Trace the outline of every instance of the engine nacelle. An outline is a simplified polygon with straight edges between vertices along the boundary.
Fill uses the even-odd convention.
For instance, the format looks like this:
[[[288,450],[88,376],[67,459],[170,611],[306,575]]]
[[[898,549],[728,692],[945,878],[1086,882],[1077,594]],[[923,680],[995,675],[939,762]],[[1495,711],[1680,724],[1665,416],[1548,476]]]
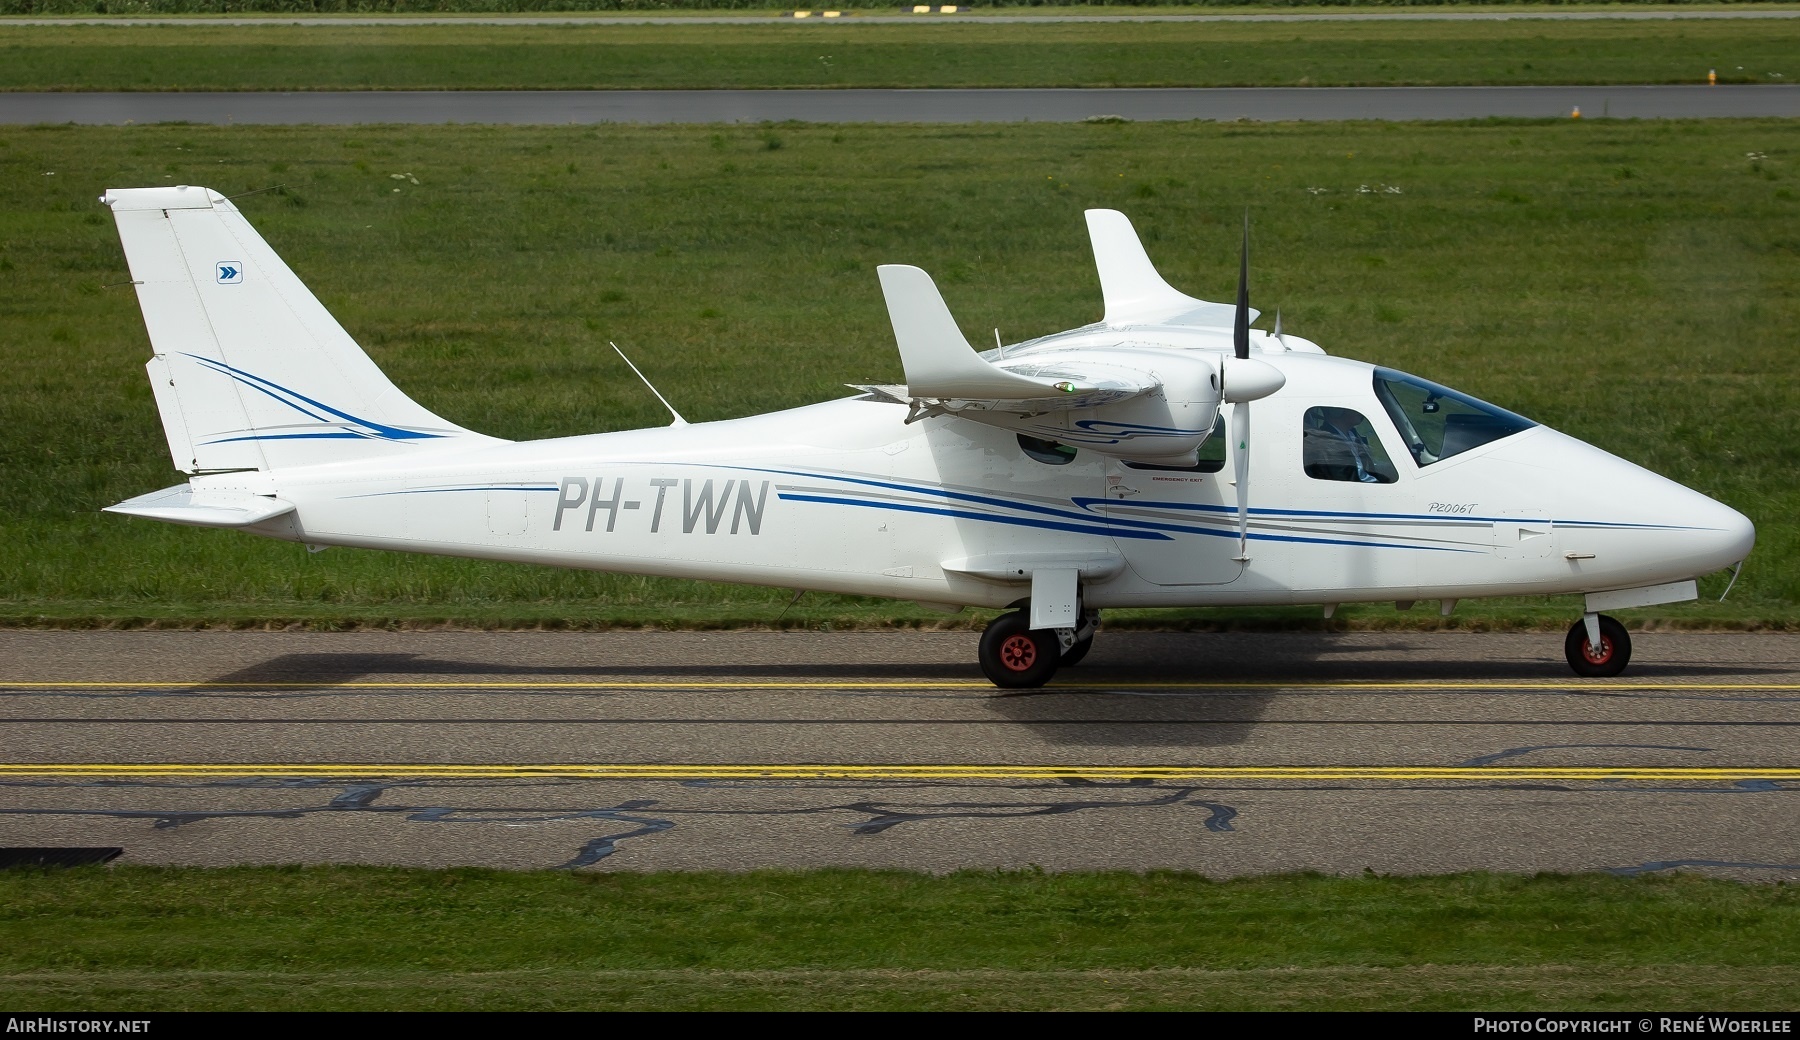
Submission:
[[[1146,353],[1131,359],[1144,361],[1143,374],[1161,385],[1157,390],[1087,407],[1021,414],[993,410],[980,415],[978,420],[1007,428],[1023,434],[1121,458],[1168,460],[1191,458],[1215,427],[1221,401],[1218,354]],[[1120,367],[1125,358],[1115,351],[1105,360],[1108,367]],[[1058,362],[1067,366],[1069,359],[1060,357]]]

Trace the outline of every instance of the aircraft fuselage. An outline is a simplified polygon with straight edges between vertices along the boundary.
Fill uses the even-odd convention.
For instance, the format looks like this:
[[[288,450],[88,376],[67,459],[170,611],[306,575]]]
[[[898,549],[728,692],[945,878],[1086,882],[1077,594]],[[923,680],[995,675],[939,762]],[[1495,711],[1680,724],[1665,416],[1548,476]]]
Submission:
[[[620,572],[783,586],[963,606],[1001,607],[1025,597],[1033,567],[1050,560],[1078,561],[1086,606],[1268,605],[1590,592],[1679,580],[1731,565],[1746,556],[1754,535],[1746,518],[1711,499],[1544,426],[1532,427],[1425,466],[1414,465],[1371,386],[1372,365],[1299,351],[1259,355],[1287,375],[1287,385],[1255,406],[1248,560],[1239,560],[1232,465],[1214,471],[1141,468],[1088,450],[1055,464],[1028,455],[1014,432],[946,414],[906,424],[906,407],[864,396],[734,420],[528,442],[414,451],[355,462],[192,478],[192,487],[278,497],[297,509],[250,529],[305,543],[392,549]],[[1371,422],[1395,473],[1390,483],[1318,479],[1301,465],[1308,412],[1326,407],[1351,409]]]

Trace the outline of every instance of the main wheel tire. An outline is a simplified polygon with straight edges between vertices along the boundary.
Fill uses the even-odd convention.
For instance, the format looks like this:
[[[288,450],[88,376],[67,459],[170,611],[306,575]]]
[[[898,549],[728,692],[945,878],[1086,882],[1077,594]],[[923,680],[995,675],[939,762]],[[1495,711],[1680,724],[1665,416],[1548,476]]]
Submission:
[[[1579,620],[1570,628],[1565,640],[1565,656],[1570,666],[1576,674],[1586,677],[1607,677],[1620,674],[1629,662],[1632,650],[1630,637],[1623,625],[1611,617],[1603,615],[1598,618],[1602,644],[1596,649],[1590,642],[1585,623]]]
[[[984,674],[997,686],[1005,688],[1032,688],[1044,685],[1055,673],[1059,665],[1060,645],[1053,631],[1030,629],[1028,615],[1022,610],[998,616],[987,626],[980,641],[979,661]]]

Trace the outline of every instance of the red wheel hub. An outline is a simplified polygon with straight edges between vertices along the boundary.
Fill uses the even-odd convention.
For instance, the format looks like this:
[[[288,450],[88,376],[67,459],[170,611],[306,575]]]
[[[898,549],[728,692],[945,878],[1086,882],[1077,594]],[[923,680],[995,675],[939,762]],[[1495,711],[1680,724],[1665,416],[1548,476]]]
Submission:
[[[1038,656],[1038,650],[1035,640],[1025,634],[1016,634],[1006,638],[1002,643],[999,650],[999,657],[1002,664],[1011,671],[1022,672],[1031,668]]]
[[[1613,655],[1614,647],[1610,639],[1603,637],[1598,649],[1590,642],[1583,640],[1583,654],[1590,663],[1597,665],[1602,665],[1608,662]]]

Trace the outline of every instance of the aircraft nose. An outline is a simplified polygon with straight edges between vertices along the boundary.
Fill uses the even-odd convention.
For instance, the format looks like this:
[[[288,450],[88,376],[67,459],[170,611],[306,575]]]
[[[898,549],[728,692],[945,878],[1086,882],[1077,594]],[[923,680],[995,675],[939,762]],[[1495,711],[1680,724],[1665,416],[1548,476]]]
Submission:
[[[1558,470],[1550,471],[1540,465],[1531,475],[1538,479],[1551,472],[1561,515],[1569,518],[1558,539],[1567,559],[1581,562],[1581,574],[1620,588],[1677,581],[1729,568],[1746,558],[1755,543],[1755,527],[1747,516],[1705,494],[1588,444],[1539,427],[1538,435],[1517,437],[1513,450],[1557,460]]]
[[[1701,574],[1733,566],[1747,557],[1755,543],[1755,528],[1751,520],[1739,511],[1697,492],[1690,492],[1692,498],[1684,512],[1683,525],[1693,530],[1693,543],[1692,561],[1694,573]]]

